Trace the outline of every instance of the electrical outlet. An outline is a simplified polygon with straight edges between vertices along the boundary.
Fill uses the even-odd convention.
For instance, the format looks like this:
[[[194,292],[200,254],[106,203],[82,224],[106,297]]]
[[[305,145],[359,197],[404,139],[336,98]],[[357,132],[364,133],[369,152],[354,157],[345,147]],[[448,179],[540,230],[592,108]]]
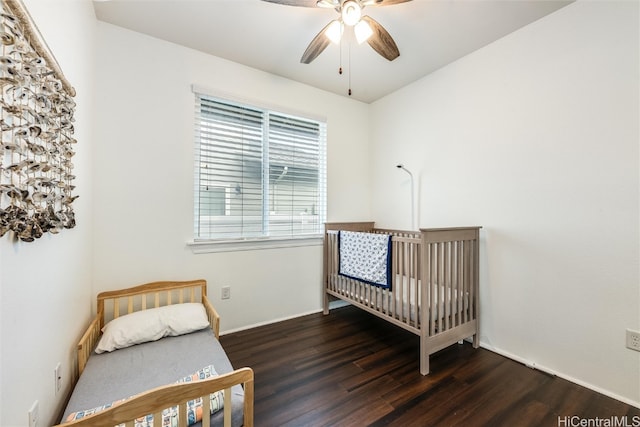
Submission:
[[[640,332],[627,329],[626,332],[626,344],[627,348],[637,351],[640,351]]]
[[[37,400],[36,400],[31,407],[28,413],[28,426],[31,427],[37,427],[38,425],[38,420],[39,418],[38,413],[39,405]]]
[[[54,377],[55,393],[57,396],[57,394],[60,390],[62,385],[61,364],[62,363],[58,363],[55,368],[54,371]]]
[[[231,291],[229,286],[224,286],[226,287],[222,287],[221,292],[221,299],[230,299],[231,295]]]

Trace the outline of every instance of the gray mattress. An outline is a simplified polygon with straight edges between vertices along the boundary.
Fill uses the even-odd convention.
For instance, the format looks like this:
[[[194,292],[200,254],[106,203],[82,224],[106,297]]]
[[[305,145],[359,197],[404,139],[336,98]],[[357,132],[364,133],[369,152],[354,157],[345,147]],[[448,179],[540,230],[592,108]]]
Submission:
[[[92,354],[87,363],[85,369],[79,379],[62,418],[63,423],[70,413],[93,408],[141,393],[156,387],[171,384],[209,365],[213,365],[218,374],[228,373],[234,370],[226,354],[210,328],[177,337],[166,337],[156,341],[117,350],[110,353]],[[243,425],[243,412],[244,390],[239,384],[232,388],[232,426],[239,426]],[[218,411],[211,417],[212,425],[223,425],[223,411]]]

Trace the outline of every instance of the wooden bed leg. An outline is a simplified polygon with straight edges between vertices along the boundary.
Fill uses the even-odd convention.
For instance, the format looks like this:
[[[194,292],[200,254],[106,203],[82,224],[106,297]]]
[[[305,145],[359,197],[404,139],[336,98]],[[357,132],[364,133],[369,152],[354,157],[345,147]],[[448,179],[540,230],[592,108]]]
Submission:
[[[473,344],[472,344],[475,349],[479,348],[479,333],[477,333],[473,335]]]

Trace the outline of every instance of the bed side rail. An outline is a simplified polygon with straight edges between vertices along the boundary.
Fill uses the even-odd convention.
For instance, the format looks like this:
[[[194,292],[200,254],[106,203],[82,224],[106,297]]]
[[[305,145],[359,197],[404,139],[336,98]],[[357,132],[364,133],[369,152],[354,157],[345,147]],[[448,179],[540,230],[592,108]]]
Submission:
[[[232,372],[205,380],[187,383],[174,384],[160,387],[143,393],[103,411],[76,421],[61,424],[55,427],[111,427],[121,424],[127,426],[134,426],[134,421],[138,418],[153,414],[154,420],[154,426],[162,426],[162,410],[178,405],[178,427],[186,427],[187,402],[197,398],[203,398],[203,414],[210,413],[210,405],[209,394],[219,391],[224,389],[224,426],[231,426],[231,387],[240,383],[244,388],[244,427],[253,427],[254,410],[253,406],[254,396],[254,374],[251,368],[242,368]],[[204,416],[202,422],[203,427],[210,427],[210,417]]]
[[[77,356],[78,370],[76,380],[83,372],[87,362],[101,335],[101,328],[100,326],[103,315],[100,311],[90,324],[78,343],[77,350]]]
[[[203,295],[202,302],[206,310],[210,325],[217,339],[219,339],[220,323],[220,317],[218,313],[214,307],[209,299]]]

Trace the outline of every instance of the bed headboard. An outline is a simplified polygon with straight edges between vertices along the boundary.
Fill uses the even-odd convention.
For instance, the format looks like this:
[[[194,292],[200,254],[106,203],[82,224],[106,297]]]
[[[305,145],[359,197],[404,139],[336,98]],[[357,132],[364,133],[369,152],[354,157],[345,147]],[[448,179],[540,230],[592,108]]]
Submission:
[[[129,314],[137,311],[174,304],[190,302],[201,302],[205,299],[207,290],[206,280],[199,279],[190,281],[162,281],[149,283],[126,289],[102,292],[97,297],[97,313],[101,315],[101,327],[111,320],[123,315]]]
[[[219,339],[220,317],[207,297],[207,281],[202,279],[187,281],[163,281],[153,282],[125,289],[103,292],[97,295],[97,311],[96,316],[78,344],[78,375],[82,372],[90,354],[93,350],[101,335],[101,330],[107,322],[124,315],[147,309],[180,303],[199,302],[205,306],[210,325],[216,337]]]

